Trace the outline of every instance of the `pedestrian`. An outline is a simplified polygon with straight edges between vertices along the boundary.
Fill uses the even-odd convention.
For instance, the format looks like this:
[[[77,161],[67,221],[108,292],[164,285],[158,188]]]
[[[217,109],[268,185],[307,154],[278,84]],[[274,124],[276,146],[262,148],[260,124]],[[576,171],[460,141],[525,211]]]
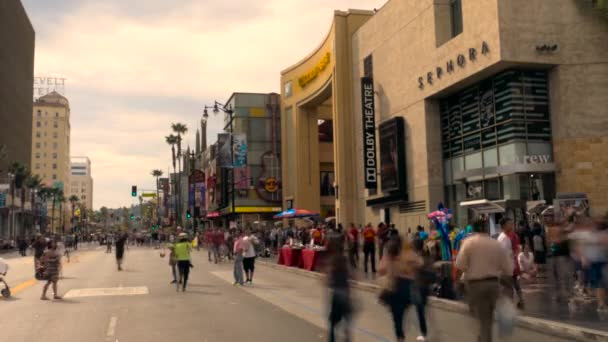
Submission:
[[[322,246],[323,244],[323,234],[319,226],[314,226],[311,233],[313,244],[316,246]]]
[[[167,247],[169,250],[169,266],[171,267],[173,279],[170,284],[178,284],[178,283],[177,260],[175,252],[175,244],[173,243],[169,243],[168,242]],[[181,284],[181,279],[179,279],[179,283]]]
[[[418,226],[412,243],[412,247],[415,253],[422,258],[423,262],[422,266],[418,270],[414,284],[413,299],[413,304],[415,305],[419,324],[420,334],[417,338],[417,341],[426,341],[428,330],[426,316],[426,309],[431,285],[436,283],[438,278],[433,268],[433,259],[428,252],[424,250],[424,240],[422,234],[424,230],[423,226]]]
[[[463,274],[467,295],[468,304],[473,314],[479,322],[479,342],[492,342],[492,328],[494,320],[494,313],[500,293],[500,279],[511,280],[513,271],[513,259],[502,246],[501,243],[491,238],[485,231],[483,221],[478,221],[473,224],[473,234],[464,240],[455,262],[455,266]]]
[[[47,245],[47,243],[40,233],[39,233],[37,234],[36,235],[36,240],[33,242],[32,247],[34,250],[34,260],[35,270],[38,270],[41,266],[41,259],[46,249]]]
[[[212,252],[214,259],[214,263],[217,264],[221,261],[221,249],[224,242],[224,234],[219,228],[217,229],[216,229],[212,235]]]
[[[520,246],[520,253],[518,254],[517,261],[521,272],[520,277],[525,280],[531,279],[536,277],[538,271],[534,262],[534,256],[530,249],[529,245],[525,244],[526,245]]]
[[[246,277],[246,282],[252,285],[253,276],[255,268],[255,264],[256,254],[255,247],[259,242],[255,235],[251,233],[251,230],[246,230],[245,235],[242,240],[243,250],[243,267],[245,271]]]
[[[47,281],[43,288],[41,300],[47,300],[49,299],[46,295],[49,285],[52,285],[53,299],[63,299],[58,294],[57,283],[58,283],[61,265],[61,254],[57,250],[57,242],[53,241],[48,243],[48,249],[44,253],[41,259],[41,265],[44,270],[44,279]]]
[[[381,221],[378,225],[377,230],[377,236],[379,247],[379,259],[382,259],[386,243],[387,243],[388,239],[388,229],[386,225],[382,222]]]
[[[367,275],[368,271],[368,260],[371,264],[371,270],[374,277],[376,273],[375,248],[376,250],[376,233],[371,223],[368,223],[362,233],[363,237],[364,265],[364,270]]]
[[[356,269],[358,264],[359,258],[359,231],[353,222],[351,223],[349,229],[347,233],[347,238],[349,249],[349,258],[351,266]]]
[[[544,270],[546,262],[546,254],[547,252],[545,242],[541,232],[542,229],[539,223],[535,223],[534,234],[533,232],[532,242],[534,258],[534,262],[536,266],[537,270],[537,276],[541,276]]]
[[[573,282],[575,266],[570,254],[570,241],[569,234],[572,230],[573,224],[565,222],[560,224],[553,222],[550,218],[546,217],[545,219],[548,226],[548,236],[552,258],[551,259],[552,271],[555,288],[554,294],[556,302],[568,300],[574,288]],[[568,217],[567,220],[572,220],[572,217]]]
[[[330,239],[327,244],[328,260],[328,266],[326,279],[329,290],[330,305],[329,314],[329,342],[336,342],[336,329],[341,322],[343,329],[344,341],[350,342],[350,326],[352,321],[353,309],[349,280],[350,276],[349,271],[348,262],[343,252],[342,245],[338,239]]]
[[[120,234],[117,238],[115,244],[115,251],[117,266],[118,271],[122,271],[122,264],[124,256],[125,246],[128,236],[125,232],[124,234]]]
[[[241,230],[238,230],[236,234],[232,248],[234,257],[234,268],[233,272],[234,276],[234,285],[244,285],[243,272],[243,255],[244,251],[243,246],[243,234]]]
[[[391,239],[399,236],[399,232],[396,228],[394,223],[391,223],[387,233],[388,238]]]
[[[192,244],[188,239],[187,234],[182,232],[178,236],[179,242],[175,244],[174,249],[177,262],[179,277],[178,283],[176,287],[178,292],[181,284],[183,293],[186,291],[189,274],[191,266],[192,268],[191,260],[191,256]]]
[[[505,288],[509,297],[512,297],[514,290],[518,298],[517,307],[523,310],[524,306],[523,292],[520,285],[519,278],[521,272],[517,258],[520,248],[519,236],[514,231],[513,222],[510,218],[504,217],[499,222],[502,231],[497,240],[505,250],[512,260],[513,269],[512,280],[510,283],[511,288]]]
[[[112,252],[113,236],[114,235],[108,234],[108,236],[106,238],[106,244],[107,250],[106,248],[106,253],[110,253]]]
[[[386,247],[386,253],[380,261],[378,272],[384,277],[382,283],[382,290],[380,294],[380,301],[389,307],[393,321],[395,334],[398,342],[405,342],[405,334],[403,325],[406,311],[408,307],[412,304],[412,284],[415,280],[418,269],[422,266],[423,262],[421,258],[413,252],[410,245],[406,242],[406,249],[404,249],[404,244],[401,238],[398,236],[391,238]]]

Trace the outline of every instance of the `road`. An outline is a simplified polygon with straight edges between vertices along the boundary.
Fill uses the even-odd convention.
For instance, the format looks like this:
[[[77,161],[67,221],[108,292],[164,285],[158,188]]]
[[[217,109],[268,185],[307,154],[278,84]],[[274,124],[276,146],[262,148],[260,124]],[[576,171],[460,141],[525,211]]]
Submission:
[[[32,279],[33,257],[16,257],[8,259],[11,266],[7,279],[15,291],[13,299],[0,300],[0,332],[3,341],[37,341],[43,338],[45,342],[116,341],[181,341],[291,341],[326,341],[326,291],[320,280],[264,266],[257,267],[253,286],[232,286],[232,267],[228,264],[213,265],[206,261],[206,251],[194,252],[190,286],[187,292],[176,292],[175,287],[169,284],[170,272],[166,258],[161,259],[158,250],[146,248],[131,248],[126,252],[125,271],[117,272],[113,254],[106,254],[102,248],[93,248],[77,252],[63,268],[63,279],[59,282],[60,293],[66,297],[62,300],[45,302],[40,300],[42,284]],[[385,308],[378,304],[374,293],[355,290],[359,311],[354,327],[354,341],[393,342],[392,324]],[[469,321],[464,325],[450,316],[441,316],[431,311],[430,326],[437,340],[470,341],[474,325]],[[416,316],[410,311],[407,320],[408,341],[415,340],[418,331]]]

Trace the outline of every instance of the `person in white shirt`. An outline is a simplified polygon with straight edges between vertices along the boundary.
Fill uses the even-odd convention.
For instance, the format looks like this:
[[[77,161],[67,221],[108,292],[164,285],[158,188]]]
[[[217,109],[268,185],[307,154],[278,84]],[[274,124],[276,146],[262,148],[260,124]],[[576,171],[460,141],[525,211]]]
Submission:
[[[530,249],[529,245],[525,244],[523,248],[520,247],[520,252],[518,256],[518,262],[521,272],[521,277],[525,279],[529,279],[535,277],[537,273],[537,269],[534,260],[534,256]]]
[[[245,271],[246,275],[246,282],[252,284],[253,277],[255,265],[255,259],[257,255],[255,250],[255,246],[260,243],[259,242],[256,236],[252,234],[250,230],[246,230],[245,235],[242,241],[243,255],[243,267]]]

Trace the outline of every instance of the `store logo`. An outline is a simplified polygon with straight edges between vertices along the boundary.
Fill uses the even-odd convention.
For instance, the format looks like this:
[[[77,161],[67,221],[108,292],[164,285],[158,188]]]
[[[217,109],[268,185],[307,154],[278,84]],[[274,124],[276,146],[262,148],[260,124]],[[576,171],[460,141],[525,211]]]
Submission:
[[[301,88],[303,88],[316,79],[319,74],[325,70],[330,63],[330,54],[331,53],[327,52],[315,67],[313,67],[310,71],[298,78],[298,82]]]
[[[279,183],[277,179],[273,177],[272,177],[265,179],[264,187],[265,191],[270,193],[274,193],[278,191],[279,189]]]
[[[376,146],[375,111],[374,86],[372,77],[362,77],[361,82],[362,110],[363,130],[364,162],[365,189],[377,189],[377,163]]]
[[[524,155],[523,160],[524,164],[546,164],[551,162],[551,156],[549,155]]]
[[[450,59],[450,60],[446,62],[445,69],[441,66],[436,67],[434,71],[427,72],[425,76],[418,77],[418,87],[422,90],[425,86],[425,82],[429,85],[433,85],[435,79],[440,80],[443,76],[445,71],[450,74],[455,71],[454,60]],[[465,67],[467,62],[467,56],[469,62],[474,62],[477,58],[478,52],[476,48],[470,48],[468,52],[468,56],[464,54],[459,54],[456,58],[456,65],[461,68]],[[481,47],[481,55],[488,55],[490,51],[489,46],[487,42],[483,41]]]

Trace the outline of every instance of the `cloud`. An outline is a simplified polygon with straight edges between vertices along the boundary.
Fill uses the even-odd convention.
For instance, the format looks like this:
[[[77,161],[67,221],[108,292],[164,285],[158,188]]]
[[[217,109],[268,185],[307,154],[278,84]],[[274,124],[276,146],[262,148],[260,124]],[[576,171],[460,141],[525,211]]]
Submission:
[[[154,168],[166,169],[171,163],[169,146],[163,140],[172,122],[185,122],[190,129],[184,145],[192,144],[204,105],[226,100],[232,92],[279,92],[280,71],[296,62],[318,46],[329,30],[334,9],[360,8],[371,9],[382,5],[385,0],[202,0],[106,0],[23,0],[37,34],[36,75],[60,75],[67,78],[66,94],[71,101],[72,117],[72,155],[88,155],[91,159],[95,184],[94,207],[105,205],[112,207],[130,204],[130,184],[151,188],[153,180],[149,173]],[[208,135],[210,140],[222,129],[222,116],[211,116]]]

